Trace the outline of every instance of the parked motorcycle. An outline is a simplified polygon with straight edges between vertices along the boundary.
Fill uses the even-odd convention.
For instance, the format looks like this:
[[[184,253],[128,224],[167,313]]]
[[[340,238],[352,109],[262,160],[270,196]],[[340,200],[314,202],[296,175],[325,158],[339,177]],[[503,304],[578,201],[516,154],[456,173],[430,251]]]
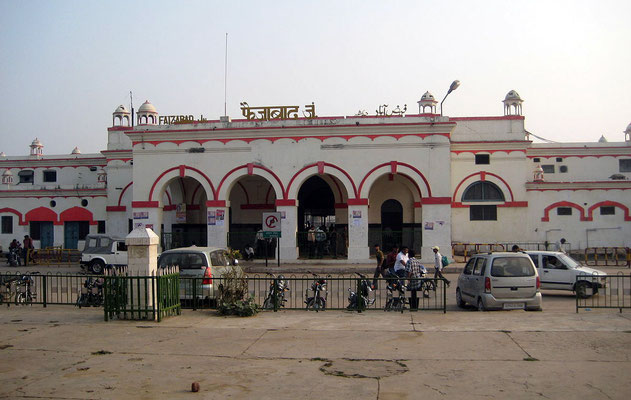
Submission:
[[[285,297],[285,292],[291,291],[290,290],[288,283],[283,275],[280,275],[277,277],[270,273],[266,275],[270,275],[273,279],[271,283],[266,297],[263,304],[263,309],[271,309],[284,307],[284,303],[288,300]]]
[[[15,248],[10,248],[8,253],[6,254],[7,260],[8,265],[13,267],[21,265],[20,257],[21,253],[21,247],[13,247]]]
[[[33,290],[34,284],[33,278],[30,275],[26,274],[19,277],[15,283],[15,305],[32,305],[32,303],[35,299],[36,295]]]
[[[327,282],[325,278],[322,278],[317,275],[313,273],[314,279],[309,289],[305,291],[305,297],[306,309],[309,310],[311,309],[317,311],[326,309],[327,294],[326,285],[327,287]],[[309,291],[309,290],[313,292],[311,297]]]
[[[383,311],[398,311],[402,312],[405,310],[407,301],[405,294],[406,287],[402,279],[395,275],[391,275],[387,277],[389,278],[388,283],[386,287],[387,291],[386,304]]]
[[[358,293],[352,290],[352,288],[348,288],[349,294],[349,298],[348,296],[349,303],[346,310],[356,310],[360,311],[366,307],[375,303],[375,299],[369,299],[369,293],[372,292],[372,288],[371,284],[365,275],[355,272],[360,278],[358,285]]]
[[[98,278],[92,277],[88,277],[82,285],[79,297],[76,302],[76,306],[80,307],[90,307],[88,306],[98,307],[103,304],[103,292],[104,278],[100,277]]]

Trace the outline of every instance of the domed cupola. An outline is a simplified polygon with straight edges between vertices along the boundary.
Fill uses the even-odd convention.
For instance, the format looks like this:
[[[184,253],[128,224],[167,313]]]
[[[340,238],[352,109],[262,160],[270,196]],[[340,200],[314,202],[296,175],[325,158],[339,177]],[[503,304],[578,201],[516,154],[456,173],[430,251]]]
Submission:
[[[138,125],[156,125],[158,120],[158,114],[154,106],[147,100],[140,107],[137,114],[137,121]]]
[[[503,101],[504,105],[504,115],[522,115],[522,105],[523,101],[519,95],[515,90],[510,90]]]
[[[130,126],[131,119],[130,118],[130,113],[124,105],[119,105],[113,114],[113,122],[112,126]]]
[[[625,134],[625,140],[627,143],[631,142],[631,122],[627,127],[624,132]]]
[[[432,94],[428,91],[426,91],[421,98],[417,103],[419,106],[419,114],[424,113],[426,113],[426,107],[429,107],[429,113],[434,114],[436,114],[436,106],[437,102]]]
[[[72,150],[71,155],[80,155],[81,153],[80,149],[77,147],[76,147]]]
[[[30,155],[33,156],[40,158],[39,157],[43,156],[43,144],[36,138],[34,139],[30,146]]]

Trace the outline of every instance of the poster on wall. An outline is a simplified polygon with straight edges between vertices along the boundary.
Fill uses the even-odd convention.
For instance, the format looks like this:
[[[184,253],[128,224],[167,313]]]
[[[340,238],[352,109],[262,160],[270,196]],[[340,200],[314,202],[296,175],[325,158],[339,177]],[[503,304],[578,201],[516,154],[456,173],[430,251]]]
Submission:
[[[427,230],[433,230],[434,228],[434,222],[425,222],[424,229]]]
[[[219,226],[224,226],[224,222],[225,210],[217,210],[216,213],[216,225]]]
[[[133,218],[134,220],[141,219],[148,219],[149,217],[148,213],[147,211],[143,211],[141,212],[133,212]]]
[[[155,225],[152,224],[146,224],[145,227],[146,228],[153,230],[153,226]]]
[[[286,219],[286,211],[280,211],[281,217],[281,219]]]
[[[208,211],[207,216],[207,224],[210,225],[216,225],[216,216],[215,211]]]
[[[352,218],[356,219],[354,218],[361,219],[362,217],[362,212],[361,210],[357,210],[352,212]]]
[[[133,224],[134,229],[137,228],[143,228],[145,224],[142,222],[134,222],[134,226]]]
[[[186,223],[187,219],[186,203],[181,203],[181,204],[177,204],[176,209],[176,223]]]

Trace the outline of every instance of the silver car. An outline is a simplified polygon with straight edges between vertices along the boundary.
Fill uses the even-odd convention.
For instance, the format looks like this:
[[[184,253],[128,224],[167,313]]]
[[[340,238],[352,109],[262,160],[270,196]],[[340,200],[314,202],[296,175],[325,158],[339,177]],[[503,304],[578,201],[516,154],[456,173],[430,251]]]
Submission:
[[[158,267],[163,268],[169,266],[178,266],[180,273],[180,300],[191,300],[195,299],[199,300],[212,301],[216,299],[216,286],[217,279],[213,280],[215,278],[220,278],[234,263],[226,249],[214,247],[203,247],[191,246],[191,247],[171,249],[160,254],[158,261]]]
[[[470,259],[458,279],[456,294],[458,307],[464,307],[467,303],[477,306],[478,310],[502,309],[507,310],[511,309],[542,310],[542,299],[540,291],[540,280],[536,269],[530,257],[524,253],[495,253],[477,254]]]

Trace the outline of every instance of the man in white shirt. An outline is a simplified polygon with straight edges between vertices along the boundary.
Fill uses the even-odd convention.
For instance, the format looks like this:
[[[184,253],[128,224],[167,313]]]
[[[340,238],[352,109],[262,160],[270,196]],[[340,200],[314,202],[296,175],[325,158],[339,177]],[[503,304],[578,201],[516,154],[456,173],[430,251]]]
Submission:
[[[450,284],[450,281],[445,278],[442,274],[443,265],[442,260],[442,256],[439,252],[439,247],[435,245],[432,249],[435,255],[434,257],[435,261],[435,272],[434,279],[440,278],[445,280],[447,286],[451,285]]]
[[[397,276],[401,277],[405,277],[406,273],[405,271],[406,265],[409,259],[408,254],[408,248],[407,246],[403,246],[397,256],[396,261],[394,267],[394,271]]]

